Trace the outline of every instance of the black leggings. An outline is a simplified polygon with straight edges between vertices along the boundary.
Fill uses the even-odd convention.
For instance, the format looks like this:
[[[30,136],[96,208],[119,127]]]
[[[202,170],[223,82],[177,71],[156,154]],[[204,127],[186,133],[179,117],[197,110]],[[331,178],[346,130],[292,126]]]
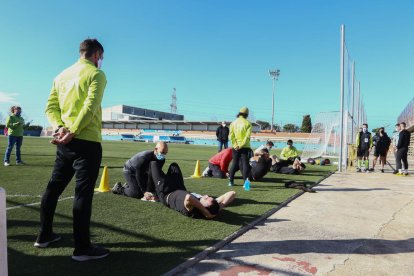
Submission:
[[[240,168],[244,180],[248,179],[250,171],[249,158],[249,154],[251,150],[252,149],[246,148],[242,148],[238,150],[233,149],[232,152],[232,163],[229,172],[229,180],[233,182],[236,171],[239,169],[239,161],[240,163]]]
[[[166,205],[166,196],[172,192],[178,190],[182,190],[186,191],[186,187],[185,187],[182,173],[177,163],[173,163],[170,165],[166,174],[163,172],[159,163],[160,162],[153,161],[149,164],[152,177],[156,192],[162,203]]]

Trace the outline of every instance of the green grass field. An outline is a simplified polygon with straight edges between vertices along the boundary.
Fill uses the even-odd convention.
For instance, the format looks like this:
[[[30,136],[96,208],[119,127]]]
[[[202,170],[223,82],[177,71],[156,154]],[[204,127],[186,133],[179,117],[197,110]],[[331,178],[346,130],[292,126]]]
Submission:
[[[291,176],[269,173],[262,182],[253,182],[251,192],[245,192],[242,188],[242,179],[236,179],[234,187],[227,187],[228,181],[214,178],[189,179],[185,182],[189,191],[217,196],[231,189],[237,191],[237,197],[233,204],[222,212],[218,217],[211,221],[190,219],[157,203],[146,202],[109,193],[99,193],[94,196],[91,227],[92,241],[103,245],[111,250],[111,255],[107,259],[85,263],[76,263],[70,259],[73,250],[72,225],[72,199],[59,201],[54,222],[54,231],[62,235],[63,239],[45,250],[32,247],[39,229],[39,205],[20,206],[24,204],[38,203],[50,176],[54,161],[55,147],[49,143],[48,139],[25,137],[22,149],[22,158],[28,166],[15,166],[14,155],[11,159],[11,167],[0,166],[0,186],[7,190],[7,208],[17,206],[21,207],[7,210],[9,275],[159,275],[168,271],[204,249],[223,239],[298,192],[294,189],[285,189],[283,183],[288,180],[298,180],[310,183],[315,182],[328,174],[334,167],[311,166],[300,176]],[[123,181],[122,170],[124,162],[137,152],[153,148],[153,144],[126,142],[113,142],[105,141],[103,145],[103,158],[102,165],[107,165],[111,185],[117,181]],[[193,175],[196,159],[200,160],[203,169],[207,165],[207,161],[216,151],[216,147],[170,144],[166,165],[172,162],[178,162],[185,176]],[[62,198],[73,196],[74,191],[73,181],[63,193]],[[0,135],[0,152],[4,153],[7,141]]]

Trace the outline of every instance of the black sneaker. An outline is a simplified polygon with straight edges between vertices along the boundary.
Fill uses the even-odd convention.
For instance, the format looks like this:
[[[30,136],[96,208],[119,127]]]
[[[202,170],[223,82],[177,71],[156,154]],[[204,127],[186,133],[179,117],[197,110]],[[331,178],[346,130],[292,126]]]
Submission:
[[[39,235],[35,243],[34,242],[34,246],[40,248],[44,248],[48,247],[51,243],[58,241],[61,239],[61,236],[58,235],[54,233],[51,234],[51,235],[44,238]]]
[[[396,170],[392,173],[395,174],[399,173],[398,172],[398,170]]]
[[[356,171],[357,173],[361,172],[361,169],[359,168],[358,167]]]
[[[374,170],[374,168],[370,168],[369,171],[373,172]]]
[[[117,182],[113,187],[111,190],[114,194],[122,194],[122,186],[121,182]]]
[[[92,260],[104,258],[108,256],[110,252],[109,250],[101,246],[95,245],[91,245],[91,246],[85,249],[81,250],[75,249],[72,256],[72,259],[79,262]]]
[[[381,173],[384,173],[384,169],[381,169]]]

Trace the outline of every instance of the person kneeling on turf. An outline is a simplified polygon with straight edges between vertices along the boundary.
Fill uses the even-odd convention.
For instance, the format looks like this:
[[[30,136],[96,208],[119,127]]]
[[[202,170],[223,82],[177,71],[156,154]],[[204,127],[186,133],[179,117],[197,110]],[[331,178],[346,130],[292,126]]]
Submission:
[[[178,164],[174,163],[170,165],[166,175],[162,170],[160,165],[156,162],[150,162],[150,168],[153,181],[155,185],[156,192],[161,202],[167,207],[175,210],[186,216],[193,218],[200,218],[211,219],[215,217],[221,210],[227,206],[234,200],[236,193],[233,191],[228,192],[216,198],[206,195],[201,195],[188,192],[184,184],[184,180]]]
[[[224,178],[229,175],[228,174],[228,168],[230,163],[232,159],[232,148],[228,148],[226,149],[221,151],[210,158],[208,167],[203,171],[203,176],[215,177],[220,178]]]
[[[122,186],[120,182],[116,183],[112,189],[113,193],[135,198],[140,198],[144,201],[158,201],[158,198],[154,195],[155,191],[154,183],[152,181],[151,172],[149,166],[150,162],[155,162],[162,168],[165,162],[165,157],[168,152],[168,145],[164,142],[158,142],[154,150],[139,152],[126,162],[123,169],[124,176],[127,183]]]

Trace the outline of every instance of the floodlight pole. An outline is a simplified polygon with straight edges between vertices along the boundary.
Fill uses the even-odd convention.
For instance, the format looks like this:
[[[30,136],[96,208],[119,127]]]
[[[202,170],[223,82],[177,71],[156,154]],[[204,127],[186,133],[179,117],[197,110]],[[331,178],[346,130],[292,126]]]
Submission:
[[[340,62],[340,119],[340,150],[338,168],[338,172],[342,172],[343,153],[344,123],[344,55],[345,47],[344,49],[345,35],[345,26],[342,24],[340,29],[341,31]]]
[[[269,74],[273,81],[272,82],[273,85],[272,90],[272,114],[271,129],[272,133],[274,129],[274,107],[275,89],[275,81],[278,80],[278,76],[280,75],[280,70],[278,69],[273,70],[269,69]]]

